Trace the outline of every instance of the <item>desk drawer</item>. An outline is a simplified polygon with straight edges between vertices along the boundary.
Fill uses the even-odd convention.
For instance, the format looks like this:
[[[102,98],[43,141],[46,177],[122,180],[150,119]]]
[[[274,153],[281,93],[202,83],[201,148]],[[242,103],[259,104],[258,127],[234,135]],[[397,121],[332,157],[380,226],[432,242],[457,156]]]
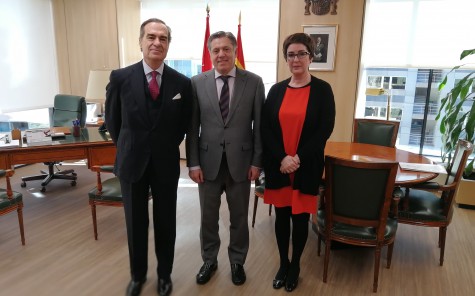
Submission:
[[[59,149],[56,147],[53,149],[44,149],[25,152],[18,152],[11,155],[12,159],[11,160],[13,164],[23,164],[38,163],[50,161],[77,160],[75,159],[87,159],[87,148],[77,148]]]
[[[89,148],[88,167],[89,168],[94,165],[112,165],[115,163],[116,147],[112,145],[108,146],[100,147],[91,147]]]

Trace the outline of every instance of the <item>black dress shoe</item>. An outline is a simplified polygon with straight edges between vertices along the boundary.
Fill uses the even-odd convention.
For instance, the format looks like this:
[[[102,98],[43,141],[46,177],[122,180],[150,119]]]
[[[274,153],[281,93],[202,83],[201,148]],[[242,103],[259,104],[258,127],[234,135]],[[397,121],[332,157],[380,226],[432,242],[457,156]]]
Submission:
[[[273,288],[275,289],[279,289],[285,286],[287,275],[290,263],[291,262],[287,262],[287,264],[281,265],[273,281]]]
[[[200,269],[198,274],[196,276],[196,282],[199,284],[205,284],[209,281],[211,277],[217,269],[217,263],[213,263],[205,262]]]
[[[161,296],[167,296],[171,294],[173,286],[172,282],[169,278],[168,280],[163,279],[159,279],[158,290],[158,294]]]
[[[131,280],[128,285],[126,292],[126,296],[136,296],[140,295],[140,293],[144,283],[145,283],[146,279],[142,279],[144,280],[137,281]]]
[[[232,280],[233,284],[238,285],[243,285],[246,280],[246,275],[244,270],[243,265],[239,264],[231,264],[231,268]]]
[[[286,281],[285,285],[285,289],[287,292],[291,292],[297,287],[298,283],[298,277],[297,279],[292,281],[288,280]]]

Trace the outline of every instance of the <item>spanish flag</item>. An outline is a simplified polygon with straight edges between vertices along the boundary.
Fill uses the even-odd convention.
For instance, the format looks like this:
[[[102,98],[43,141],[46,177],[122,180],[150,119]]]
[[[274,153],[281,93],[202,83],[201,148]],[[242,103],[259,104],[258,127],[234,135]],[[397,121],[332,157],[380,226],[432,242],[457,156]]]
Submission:
[[[205,33],[203,50],[202,59],[202,72],[208,71],[208,70],[212,69],[212,64],[209,51],[207,46],[207,42],[209,38],[210,34],[209,23],[209,12],[210,10],[208,4],[206,10],[207,11],[206,24],[206,28]]]
[[[241,32],[241,13],[240,11],[239,18],[238,30],[237,39],[237,53],[235,61],[235,65],[239,68],[241,69],[245,69],[245,65],[243,51],[242,47]]]

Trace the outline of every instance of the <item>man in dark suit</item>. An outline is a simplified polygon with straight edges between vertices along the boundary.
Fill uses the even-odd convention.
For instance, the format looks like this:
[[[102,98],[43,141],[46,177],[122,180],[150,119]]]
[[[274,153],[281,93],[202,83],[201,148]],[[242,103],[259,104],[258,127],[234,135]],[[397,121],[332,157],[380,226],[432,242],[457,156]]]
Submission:
[[[158,262],[157,272],[159,281],[157,289],[160,295],[170,295],[172,288],[171,275],[173,263],[176,232],[176,215],[177,189],[180,170],[179,161],[179,146],[185,134],[191,109],[191,80],[164,64],[171,39],[171,29],[160,19],[150,19],[141,24],[139,43],[144,56],[142,61],[128,67],[112,71],[107,89],[106,114],[107,127],[113,140],[117,147],[117,152],[114,171],[120,180],[124,204],[130,260],[131,280],[127,288],[127,295],[139,295],[147,275],[148,231],[149,217],[148,213],[149,195],[151,191],[153,201],[153,216],[155,251]]]
[[[187,158],[190,178],[199,184],[199,194],[201,210],[201,225],[200,234],[202,258],[204,262],[196,277],[197,284],[206,284],[217,268],[217,257],[220,245],[218,220],[222,193],[225,192],[230,214],[230,238],[228,253],[231,266],[232,281],[236,286],[245,283],[246,277],[243,267],[249,247],[248,212],[250,189],[250,182],[258,177],[261,165],[262,149],[260,133],[261,111],[265,96],[262,78],[252,73],[235,67],[235,61],[237,45],[236,39],[232,33],[220,31],[211,35],[207,43],[214,69],[193,77],[192,82],[193,95],[191,124],[186,139]]]

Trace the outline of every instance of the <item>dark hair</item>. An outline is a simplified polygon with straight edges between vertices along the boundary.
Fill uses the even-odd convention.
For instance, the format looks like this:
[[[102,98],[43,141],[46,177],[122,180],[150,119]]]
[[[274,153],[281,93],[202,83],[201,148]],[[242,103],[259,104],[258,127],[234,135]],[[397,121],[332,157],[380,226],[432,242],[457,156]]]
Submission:
[[[207,46],[209,51],[211,51],[211,42],[215,39],[226,37],[227,38],[231,41],[234,50],[237,46],[237,42],[235,36],[230,32],[219,31],[210,35],[209,39],[208,37]]]
[[[310,54],[310,58],[312,58],[315,50],[315,42],[308,34],[304,33],[295,33],[291,35],[290,35],[284,40],[282,49],[285,60],[287,60],[287,50],[290,45],[298,43],[299,44],[303,44],[307,49],[307,50]]]
[[[168,42],[171,42],[171,29],[164,21],[157,18],[150,18],[142,23],[140,27],[140,33],[139,40],[143,40],[141,39],[143,38],[145,33],[144,28],[147,24],[152,23],[160,23],[166,26],[168,33]]]

